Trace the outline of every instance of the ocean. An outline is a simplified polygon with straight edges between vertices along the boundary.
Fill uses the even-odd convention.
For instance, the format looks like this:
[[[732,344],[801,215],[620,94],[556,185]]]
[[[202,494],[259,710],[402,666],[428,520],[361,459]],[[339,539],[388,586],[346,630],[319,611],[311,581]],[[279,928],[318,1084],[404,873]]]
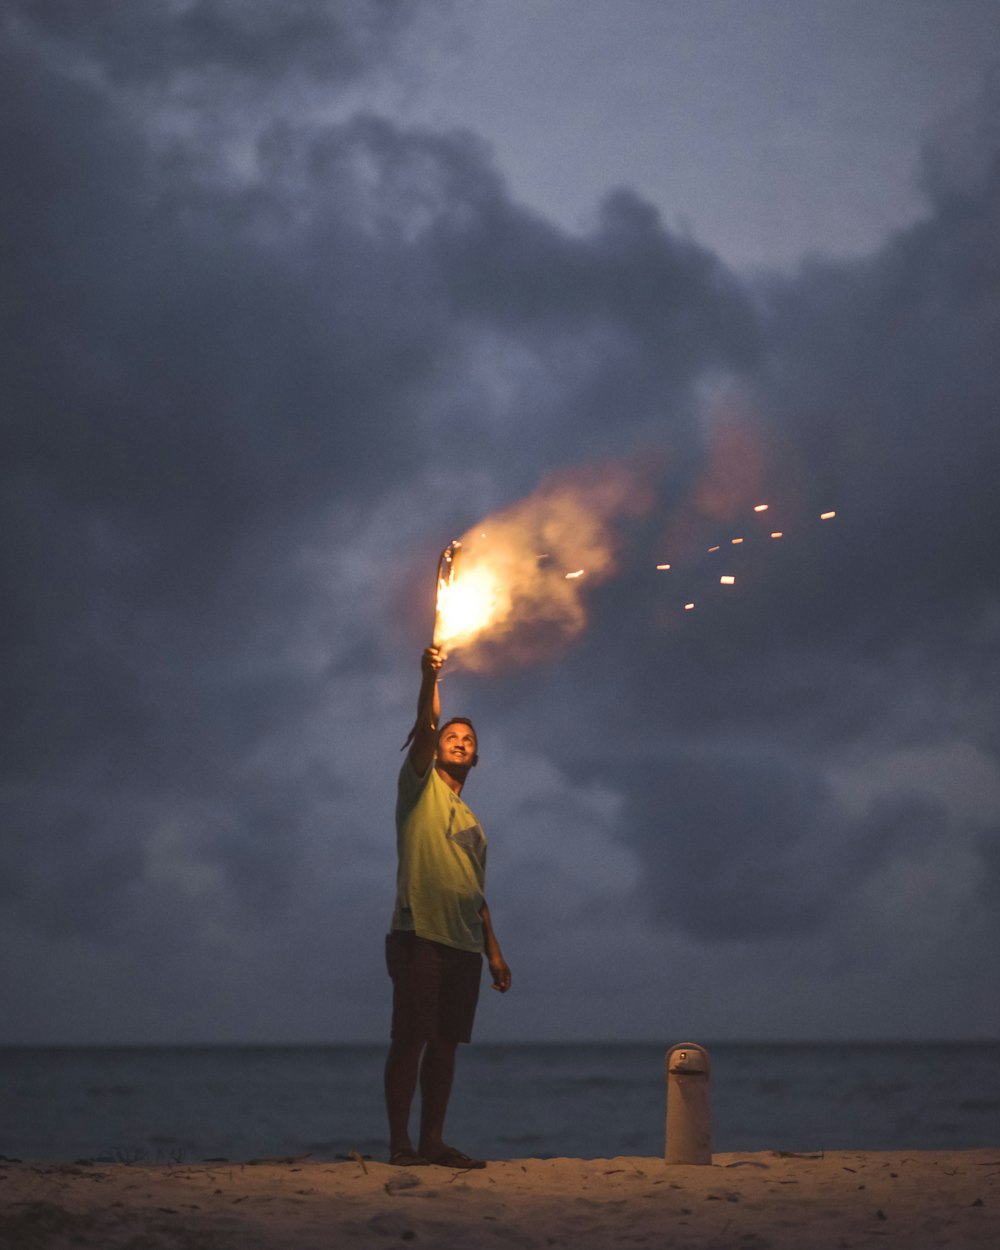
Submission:
[[[326,1161],[355,1151],[385,1160],[387,1152],[381,1085],[385,1048],[380,1045],[101,1047],[0,1047],[0,1156],[29,1160],[200,1161],[304,1156]],[[707,1044],[711,1054],[712,1147],[717,1152],[1000,1148],[1000,1043],[945,1043],[915,1044]],[[665,1115],[664,1047],[656,1044],[476,1044],[461,1048],[446,1137],[464,1150],[487,1158],[657,1156],[663,1154]]]

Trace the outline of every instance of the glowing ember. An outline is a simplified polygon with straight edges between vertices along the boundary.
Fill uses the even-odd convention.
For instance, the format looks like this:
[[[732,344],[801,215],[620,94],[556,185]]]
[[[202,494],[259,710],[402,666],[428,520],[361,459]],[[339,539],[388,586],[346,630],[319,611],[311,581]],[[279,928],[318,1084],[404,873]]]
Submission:
[[[715,552],[720,550],[720,546],[716,545],[716,546],[711,547],[708,549],[709,553]]]
[[[783,531],[775,531],[770,533],[770,537],[773,539],[777,539],[783,537]]]
[[[837,515],[835,511],[829,511],[821,514],[820,519],[825,520],[834,518]]]
[[[742,537],[732,538],[731,543],[735,545],[743,544],[744,540]]]
[[[684,605],[684,610],[686,611],[694,609],[695,605],[692,601]]]
[[[759,504],[754,507],[754,511],[758,513],[763,512],[768,510],[769,504]]]
[[[564,576],[566,580],[572,580],[581,577],[584,573],[584,569],[580,569],[573,572],[568,573]]]
[[[735,584],[735,576],[729,575],[724,575],[720,577],[720,584],[727,585],[731,585]]]
[[[672,566],[668,563],[663,563],[656,566],[657,570],[664,571],[669,570]]]

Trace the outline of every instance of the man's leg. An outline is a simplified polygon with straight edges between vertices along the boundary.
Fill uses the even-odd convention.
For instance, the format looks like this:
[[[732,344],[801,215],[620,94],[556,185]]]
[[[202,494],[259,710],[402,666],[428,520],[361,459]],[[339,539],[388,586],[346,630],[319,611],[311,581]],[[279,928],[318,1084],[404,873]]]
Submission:
[[[453,1080],[457,1042],[432,1041],[428,1043],[420,1066],[421,1110],[420,1156],[443,1166],[459,1168],[482,1168],[486,1166],[485,1161],[473,1158],[446,1144],[443,1139],[443,1127]]]
[[[421,1052],[424,1045],[422,1040],[412,1041],[393,1039],[389,1051],[385,1067],[384,1088],[390,1135],[390,1160],[414,1155],[409,1129],[410,1113],[418,1079]]]
[[[443,1128],[453,1081],[457,1042],[430,1041],[427,1045],[420,1067],[421,1108],[420,1153],[429,1159],[440,1153],[443,1147]]]

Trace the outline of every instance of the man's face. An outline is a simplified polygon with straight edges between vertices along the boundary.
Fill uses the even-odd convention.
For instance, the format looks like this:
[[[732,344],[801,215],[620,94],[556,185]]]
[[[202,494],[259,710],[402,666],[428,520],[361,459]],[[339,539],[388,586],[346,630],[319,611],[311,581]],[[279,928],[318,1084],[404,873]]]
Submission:
[[[447,767],[471,767],[477,748],[476,736],[471,726],[460,723],[446,725],[439,738],[436,755],[438,762]]]

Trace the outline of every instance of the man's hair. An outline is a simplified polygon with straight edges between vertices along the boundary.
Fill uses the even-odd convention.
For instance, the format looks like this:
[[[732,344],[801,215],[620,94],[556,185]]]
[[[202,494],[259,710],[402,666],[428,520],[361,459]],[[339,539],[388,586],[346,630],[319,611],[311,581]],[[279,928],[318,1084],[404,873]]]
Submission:
[[[473,766],[478,762],[478,733],[470,718],[459,716],[451,718],[440,727],[438,731],[438,742],[448,727],[454,724],[462,724],[468,726],[472,731],[476,741],[476,748],[471,762]]]

